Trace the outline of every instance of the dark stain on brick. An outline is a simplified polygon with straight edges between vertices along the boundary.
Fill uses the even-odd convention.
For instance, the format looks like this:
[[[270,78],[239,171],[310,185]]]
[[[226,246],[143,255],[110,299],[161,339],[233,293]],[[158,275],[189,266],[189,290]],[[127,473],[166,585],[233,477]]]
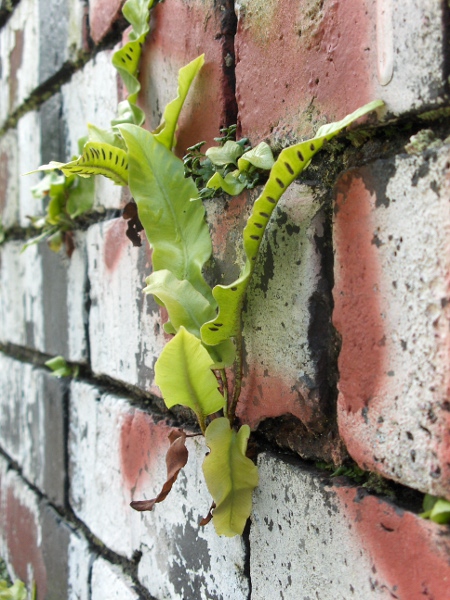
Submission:
[[[10,89],[9,100],[9,106],[11,113],[18,99],[18,72],[22,64],[24,43],[24,32],[18,29],[15,33],[15,43],[13,48],[10,53],[10,76],[9,85]]]
[[[386,209],[389,205],[391,200],[387,195],[386,191],[390,181],[396,172],[396,168],[394,159],[390,159],[388,160],[378,160],[372,165],[370,169],[362,169],[362,173],[365,186],[370,193],[376,196],[375,207],[379,208],[383,205]]]
[[[8,183],[10,175],[9,168],[9,155],[5,152],[0,153],[0,213],[4,213],[3,212],[6,206],[7,197],[8,189]]]
[[[69,347],[68,344],[68,314],[67,297],[68,289],[67,268],[66,259],[62,258],[62,253],[56,253],[51,251],[46,244],[40,244],[39,249],[42,261],[42,285],[45,349],[48,354],[68,356]],[[80,322],[79,327],[83,326]]]
[[[50,600],[60,600],[67,597],[68,577],[68,549],[70,541],[71,531],[67,525],[53,508],[45,504],[41,504],[40,509],[40,519],[42,530],[42,539],[41,546],[46,566],[47,574],[47,595],[37,596]]]
[[[413,176],[411,182],[412,186],[417,186],[419,179],[420,179],[428,175],[430,169],[428,161],[424,161],[416,171]]]
[[[374,234],[371,243],[374,245],[378,248],[385,244],[381,241],[377,234]]]
[[[186,518],[186,524],[173,527],[173,545],[172,550],[173,562],[169,567],[169,579],[178,595],[185,600],[197,600],[205,595],[211,600],[221,600],[222,597],[212,593],[207,584],[210,577],[204,577],[211,570],[210,555],[207,541],[199,536],[199,528],[191,526],[192,513],[187,513]]]
[[[44,486],[44,491],[51,501],[60,506],[64,506],[66,481],[65,460],[65,412],[64,395],[68,384],[66,380],[58,380],[46,372],[43,376],[43,391],[45,434]],[[42,443],[37,437],[35,441]]]

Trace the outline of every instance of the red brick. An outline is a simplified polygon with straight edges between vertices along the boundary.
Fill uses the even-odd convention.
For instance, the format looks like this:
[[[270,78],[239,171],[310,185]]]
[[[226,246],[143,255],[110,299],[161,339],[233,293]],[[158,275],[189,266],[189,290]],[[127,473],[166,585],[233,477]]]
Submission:
[[[121,10],[125,0],[91,0],[89,4],[89,15],[90,31],[91,37],[97,45],[111,29],[113,25],[121,15]]]
[[[157,5],[154,10],[151,35],[145,47],[141,68],[141,77],[142,89],[140,102],[149,118],[148,127],[153,128],[158,127],[165,105],[176,96],[178,70],[199,55],[205,52],[205,63],[194,83],[179,121],[177,153],[183,155],[187,147],[205,139],[209,145],[213,144],[213,138],[218,136],[220,127],[236,123],[236,114],[233,85],[230,76],[234,62],[232,38],[232,29],[234,14],[231,10],[231,3],[226,0],[215,2],[211,0],[172,0]]]
[[[414,513],[402,510],[380,498],[365,493],[354,488],[340,487],[335,490],[346,520],[351,524],[355,541],[370,558],[373,567],[369,576],[373,589],[380,592],[384,589],[390,593],[390,597],[417,600],[424,598],[446,599],[450,585],[450,537],[448,528],[423,519]]]
[[[236,88],[242,134],[256,142],[267,136],[296,138],[313,134],[318,123],[337,120],[368,102],[377,98],[385,100],[389,112],[398,114],[439,105],[445,97],[443,82],[444,64],[443,22],[442,7],[431,0],[410,2],[382,1],[338,2],[334,0],[298,2],[294,0],[284,0],[282,10],[276,1],[242,0],[240,4],[238,28],[236,39]],[[393,60],[392,78],[378,71],[380,57],[387,57],[386,66]],[[377,30],[383,32],[377,45]]]
[[[429,151],[423,156],[402,156],[345,173],[338,182],[336,189],[336,212],[334,234],[335,254],[334,323],[342,337],[342,347],[339,359],[340,374],[338,408],[339,428],[350,454],[365,469],[374,470],[413,488],[450,498],[450,468],[449,464],[450,430],[448,357],[450,344],[448,328],[450,288],[450,226],[448,162],[450,152],[445,147],[439,151]]]

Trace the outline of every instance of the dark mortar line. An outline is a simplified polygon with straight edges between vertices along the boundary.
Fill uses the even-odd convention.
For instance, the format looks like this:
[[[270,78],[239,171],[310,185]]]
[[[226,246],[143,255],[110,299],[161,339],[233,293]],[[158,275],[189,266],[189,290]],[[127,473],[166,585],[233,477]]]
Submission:
[[[251,515],[245,526],[242,536],[242,540],[244,545],[245,551],[245,557],[243,569],[243,573],[246,578],[248,582],[249,589],[248,591],[247,600],[251,600],[252,596],[252,590],[251,567],[251,550],[250,535],[252,524]]]
[[[44,102],[59,91],[62,85],[68,82],[76,71],[84,67],[93,55],[84,51],[80,51],[79,58],[75,61],[67,61],[57,72],[44,82],[38,86],[18,108],[13,111],[5,122],[0,130],[0,137],[4,135],[8,130],[15,127],[20,118],[30,111],[38,109]]]
[[[450,95],[450,78],[449,80],[450,72],[450,5],[448,1],[446,3],[445,0],[442,4],[443,16],[443,43],[444,49],[443,56],[444,54],[443,65],[443,75],[442,79],[444,83],[446,93]]]
[[[74,222],[75,228],[67,230],[71,232],[86,231],[93,225],[107,222],[120,217],[122,214],[122,209],[108,209],[102,212],[98,211],[92,211],[91,213],[78,217]],[[21,227],[18,225],[4,230],[5,237],[0,246],[10,241],[17,241],[30,242],[39,235],[43,231],[40,229],[36,229],[31,226],[25,227]],[[40,243],[46,243],[44,239]],[[42,215],[44,218],[45,214]],[[130,246],[132,245],[130,241]]]
[[[13,470],[20,478],[25,485],[37,496],[38,504],[44,504],[54,510],[62,520],[66,526],[68,526],[74,531],[82,534],[86,540],[91,551],[96,555],[95,558],[102,557],[112,564],[120,566],[124,573],[130,576],[133,582],[133,586],[142,596],[143,600],[157,600],[139,583],[137,575],[137,568],[142,555],[140,552],[135,552],[131,560],[117,553],[109,548],[98,538],[95,535],[81,519],[77,517],[68,501],[64,509],[56,505],[46,496],[44,492],[26,478],[21,467],[4,449],[0,447],[0,454],[6,461],[8,465],[8,470]]]
[[[70,499],[70,490],[69,469],[70,461],[69,442],[70,420],[70,416],[69,412],[70,406],[70,390],[68,382],[64,386],[62,397],[63,411],[63,433],[64,443],[63,450],[64,454],[63,458],[64,472],[63,496],[64,506],[66,507],[70,506],[69,497]]]
[[[224,78],[225,102],[225,122],[221,127],[228,127],[237,123],[238,117],[238,106],[236,94],[236,75],[235,71],[236,63],[235,38],[237,31],[237,17],[235,9],[235,0],[215,0],[214,4],[217,11],[222,15],[221,22],[221,32],[219,37],[222,41],[222,71]]]
[[[349,487],[358,489],[361,493],[379,498],[389,503],[397,509],[405,510],[417,515],[422,511],[421,503],[424,492],[392,480],[375,471],[365,471],[368,479],[370,474],[386,485],[386,493],[378,492],[371,486],[363,487],[365,482],[358,483],[348,476],[342,475],[331,477],[331,473],[339,467],[330,463],[330,469],[317,465],[323,461],[319,459],[304,459],[295,452],[287,448],[281,448],[267,441],[264,435],[257,430],[251,434],[250,443],[253,439],[252,454],[252,459],[257,465],[257,457],[261,454],[269,454],[277,459],[314,474],[331,486]],[[343,465],[347,467],[358,467],[350,457]]]
[[[156,424],[163,421],[170,427],[182,428],[193,433],[199,433],[199,428],[194,416],[190,419],[182,415],[177,414],[177,410],[169,410],[161,407],[162,400],[150,392],[146,392],[137,386],[116,380],[106,375],[98,375],[92,372],[90,366],[80,363],[66,361],[71,368],[78,367],[79,373],[77,377],[63,378],[69,381],[78,381],[90,385],[98,390],[100,394],[111,394],[127,401],[132,407],[143,411],[150,416]],[[45,366],[45,362],[54,356],[11,343],[0,344],[0,352],[12,359],[41,368],[51,376],[51,371]]]

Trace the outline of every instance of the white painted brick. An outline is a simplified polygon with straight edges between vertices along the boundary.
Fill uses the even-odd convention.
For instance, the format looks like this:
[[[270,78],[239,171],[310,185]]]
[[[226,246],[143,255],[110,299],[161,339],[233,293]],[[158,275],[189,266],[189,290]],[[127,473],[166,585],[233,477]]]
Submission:
[[[38,84],[39,64],[39,46],[38,3],[34,0],[22,0],[16,7],[6,26],[0,31],[0,54],[2,65],[0,77],[0,124],[4,123],[9,113],[16,109],[30,94]]]
[[[11,129],[0,139],[0,216],[1,222],[4,228],[8,228],[17,224],[19,216],[19,184],[18,161],[18,142],[16,129]]]
[[[324,600],[346,600],[351,597],[351,586],[355,591],[354,597],[369,600],[373,598],[390,598],[388,594],[375,593],[370,589],[369,578],[371,563],[365,553],[360,551],[344,517],[338,510],[332,491],[328,492],[317,474],[299,468],[269,455],[261,455],[259,461],[260,483],[254,494],[252,522],[250,535],[252,596],[255,600],[266,598],[282,598],[286,600],[296,600],[300,597]]]
[[[429,597],[446,598],[450,576],[449,556],[450,550],[450,538],[446,527],[439,526],[395,505],[385,498],[372,495],[364,489],[349,485],[345,478],[331,479],[311,468],[262,453],[259,458],[260,483],[254,494],[252,523],[250,534],[250,569],[253,599],[280,598],[287,600],[306,598],[325,600],[420,598],[425,591]]]
[[[339,362],[340,380],[339,384],[338,415],[340,432],[352,457],[361,465],[416,489],[450,498],[448,454],[449,424],[448,399],[449,297],[450,189],[448,180],[449,148],[445,146],[418,156],[401,155],[392,160],[380,161],[344,175],[338,186],[335,223],[336,275],[334,323],[343,339]]]
[[[90,600],[89,589],[90,570],[93,559],[93,555],[90,551],[89,546],[85,538],[73,533],[70,538],[68,553],[68,600]]]
[[[108,375],[113,378],[160,394],[153,380],[153,366],[165,343],[165,337],[162,331],[159,309],[150,296],[146,296],[141,292],[145,286],[145,279],[151,272],[148,244],[144,241],[142,247],[133,247],[125,234],[127,224],[122,218],[92,226],[88,231],[87,244],[91,305],[89,326],[92,370],[96,373]]]
[[[377,0],[374,28],[380,32],[377,42],[377,51],[378,71],[374,72],[374,81],[373,98],[377,97],[385,101],[388,111],[400,115],[414,110],[419,111],[429,107],[443,105],[446,99],[444,78],[445,68],[445,38],[444,29],[445,17],[443,4],[432,0],[415,0],[407,2],[400,0]],[[391,63],[392,69],[386,68]]]
[[[42,176],[38,173],[34,173],[24,176],[24,174],[35,170],[41,165],[41,147],[40,124],[39,113],[35,111],[31,111],[23,116],[19,121],[17,127],[19,153],[18,154],[19,188],[19,225],[27,228],[30,224],[29,216],[41,215],[43,211],[43,205],[42,201],[34,198],[31,192],[31,188],[38,183]]]
[[[129,577],[124,574],[117,566],[113,565],[102,558],[98,558],[94,563],[92,569],[92,583],[91,581],[92,591],[91,600],[139,600],[139,596],[132,588],[132,582]]]
[[[319,288],[322,277],[322,252],[317,243],[324,235],[324,214],[321,201],[313,196],[306,186],[293,185],[284,194],[269,224],[262,243],[257,267],[248,292],[247,307],[243,315],[243,331],[248,371],[243,383],[242,419],[253,427],[265,418],[278,416],[288,412],[305,420],[303,404],[312,390],[317,388],[322,374],[318,366],[317,350],[312,347],[310,329],[314,316],[310,310],[314,297],[322,293]],[[267,392],[267,386],[271,386],[271,392],[280,396],[275,403],[271,394]],[[317,397],[314,401],[315,409],[319,409]]]
[[[71,81],[62,87],[63,103],[63,114],[68,127],[67,156],[78,155],[78,140],[88,134],[87,124],[90,123],[100,128],[109,129],[111,120],[116,117],[117,107],[119,100],[118,93],[117,72],[111,63],[113,51],[103,51],[98,54],[72,77]],[[110,180],[99,176],[96,180],[95,204],[96,208],[118,208],[121,203],[121,187],[113,184]]]
[[[80,382],[73,382],[71,388],[70,427],[69,453],[70,457],[70,498],[75,513],[104,544],[118,553],[130,557],[137,549],[143,553],[138,570],[139,581],[156,597],[178,600],[188,597],[206,600],[211,597],[243,599],[247,597],[248,585],[245,575],[245,547],[241,538],[218,538],[211,524],[202,530],[197,524],[208,511],[211,502],[203,477],[201,467],[206,451],[205,445],[196,438],[187,440],[190,458],[165,503],[157,505],[152,513],[137,513],[128,506],[130,500],[156,497],[166,477],[165,454],[168,447],[167,436],[170,430],[165,423],[156,424],[145,413],[132,407],[124,400],[108,394],[101,394],[97,389]]]
[[[40,256],[37,246],[30,247],[26,252],[21,254],[23,242],[9,242],[1,246],[0,253],[1,257],[0,274],[0,338],[4,344],[8,342],[19,345],[43,348],[44,344],[44,327],[42,313],[42,276]]]
[[[3,431],[0,442],[2,449],[21,466],[23,476],[37,487],[55,503],[64,506],[65,467],[64,460],[65,445],[64,436],[64,411],[62,382],[55,379],[50,373],[0,354],[0,431]]]
[[[63,252],[56,254],[51,252],[45,244],[33,245],[22,252],[23,242],[17,241],[5,243],[0,250],[1,261],[0,266],[0,340],[22,346],[33,348],[52,355],[62,354],[69,360],[76,362],[86,361],[87,345],[85,326],[86,316],[85,311],[86,275],[85,234],[81,232],[75,235],[76,248],[70,260]]]

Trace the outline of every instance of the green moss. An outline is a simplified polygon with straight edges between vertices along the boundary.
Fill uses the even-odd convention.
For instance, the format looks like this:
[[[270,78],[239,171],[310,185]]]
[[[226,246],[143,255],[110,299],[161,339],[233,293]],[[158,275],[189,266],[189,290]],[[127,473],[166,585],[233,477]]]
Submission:
[[[418,115],[419,118],[426,121],[431,121],[436,120],[450,116],[450,107],[443,107],[441,108],[425,112],[420,115]]]

